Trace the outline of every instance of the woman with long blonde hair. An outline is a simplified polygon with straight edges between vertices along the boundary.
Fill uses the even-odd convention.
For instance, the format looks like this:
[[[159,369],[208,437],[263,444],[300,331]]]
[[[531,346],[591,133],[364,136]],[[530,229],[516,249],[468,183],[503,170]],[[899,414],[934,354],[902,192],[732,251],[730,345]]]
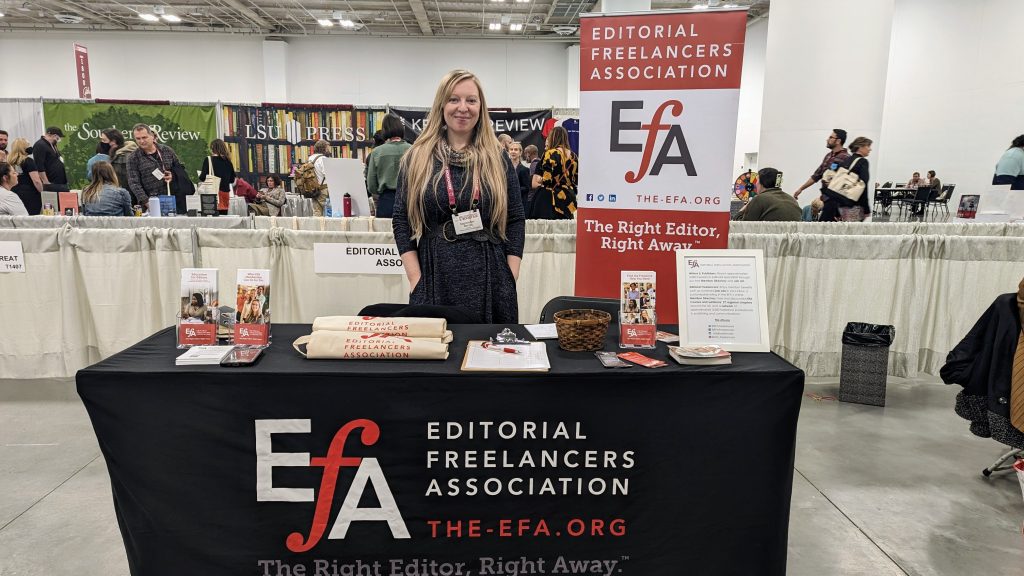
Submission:
[[[479,314],[481,322],[489,323],[517,323],[518,317],[516,285],[525,241],[524,211],[515,170],[495,134],[488,113],[482,88],[476,76],[466,70],[454,70],[443,78],[438,88],[423,131],[402,159],[392,223],[396,242],[411,286],[410,303],[463,307]]]

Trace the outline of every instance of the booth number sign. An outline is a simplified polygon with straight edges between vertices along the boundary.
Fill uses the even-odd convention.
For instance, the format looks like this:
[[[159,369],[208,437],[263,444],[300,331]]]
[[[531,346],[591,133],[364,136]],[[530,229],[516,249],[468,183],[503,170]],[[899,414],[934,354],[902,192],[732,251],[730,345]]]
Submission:
[[[15,241],[0,241],[0,272],[25,272],[25,265],[23,251],[21,242]]]

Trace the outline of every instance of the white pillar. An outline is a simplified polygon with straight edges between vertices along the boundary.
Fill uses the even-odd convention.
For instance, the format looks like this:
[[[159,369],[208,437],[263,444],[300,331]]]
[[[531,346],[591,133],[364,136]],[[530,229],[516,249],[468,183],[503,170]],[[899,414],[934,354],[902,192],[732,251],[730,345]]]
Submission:
[[[264,40],[262,44],[263,52],[264,97],[263,101],[285,103],[289,101],[287,88],[288,84],[287,74],[288,70],[288,44],[284,39],[276,40]]]
[[[826,152],[825,141],[831,129],[839,127],[848,131],[848,142],[860,135],[877,141],[881,131],[895,0],[874,0],[856,3],[856,10],[848,2],[837,0],[788,0],[773,3],[769,14],[761,133],[758,163],[761,168],[771,166],[785,172],[785,189],[790,192],[804,182],[816,168]],[[874,180],[878,153],[885,143],[878,141],[870,158]],[[805,193],[800,198],[802,204],[808,204],[816,195]]]
[[[571,45],[566,48],[567,64],[567,94],[565,106],[569,108],[579,108],[580,86],[580,44]]]

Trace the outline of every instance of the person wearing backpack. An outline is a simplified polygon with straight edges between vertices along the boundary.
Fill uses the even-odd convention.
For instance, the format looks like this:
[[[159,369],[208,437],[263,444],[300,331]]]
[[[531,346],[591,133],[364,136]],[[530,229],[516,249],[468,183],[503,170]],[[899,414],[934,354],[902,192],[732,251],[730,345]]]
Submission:
[[[330,144],[325,140],[318,140],[313,147],[313,152],[306,163],[299,167],[296,179],[296,187],[301,195],[312,200],[313,216],[324,216],[324,208],[329,195],[324,168],[324,159],[330,157]]]

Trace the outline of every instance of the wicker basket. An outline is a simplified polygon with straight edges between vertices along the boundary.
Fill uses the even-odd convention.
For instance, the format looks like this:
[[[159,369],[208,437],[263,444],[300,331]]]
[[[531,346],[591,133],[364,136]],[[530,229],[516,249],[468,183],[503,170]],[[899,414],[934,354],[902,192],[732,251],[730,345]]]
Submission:
[[[611,318],[608,312],[590,309],[571,309],[557,312],[554,315],[559,344],[562,349],[575,352],[582,351],[595,351],[600,350],[604,347],[605,339]]]

